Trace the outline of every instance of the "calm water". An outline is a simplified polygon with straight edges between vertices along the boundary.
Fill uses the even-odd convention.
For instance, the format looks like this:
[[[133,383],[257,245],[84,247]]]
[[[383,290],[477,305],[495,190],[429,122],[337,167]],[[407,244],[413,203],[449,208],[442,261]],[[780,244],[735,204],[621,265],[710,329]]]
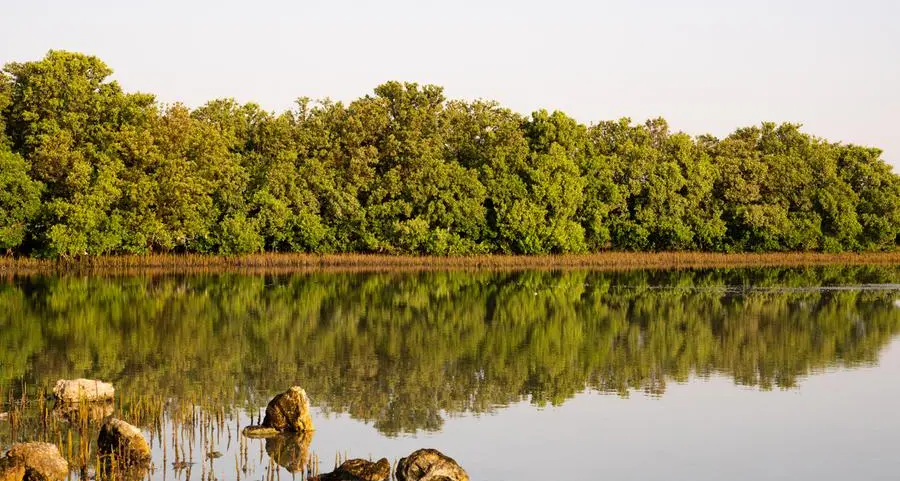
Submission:
[[[78,444],[96,438],[96,424],[75,422],[51,410],[42,415],[40,391],[60,378],[87,377],[113,381],[117,389],[116,415],[141,426],[154,445],[154,469],[144,477],[161,480],[301,478],[308,467],[330,471],[336,456],[397,459],[420,447],[434,447],[457,459],[475,480],[615,479],[749,479],[896,479],[900,472],[900,267],[855,267],[610,273],[570,272],[307,273],[275,276],[223,275],[102,277],[31,277],[0,280],[0,412],[9,411],[17,420],[0,421],[0,451],[15,441],[44,439],[60,444],[74,466],[81,463]],[[246,440],[239,428],[254,423],[269,397],[295,384],[305,388],[313,401],[317,431],[311,437]],[[215,460],[204,455],[213,450],[223,455]],[[85,474],[94,472],[89,453]]]

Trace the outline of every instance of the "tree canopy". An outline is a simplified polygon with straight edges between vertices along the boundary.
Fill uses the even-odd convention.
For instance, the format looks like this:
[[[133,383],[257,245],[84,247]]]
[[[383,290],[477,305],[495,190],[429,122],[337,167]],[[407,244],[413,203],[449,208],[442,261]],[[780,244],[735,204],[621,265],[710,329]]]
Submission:
[[[896,249],[900,227],[900,179],[874,148],[831,142],[804,133],[799,125],[767,123],[738,129],[723,139],[673,132],[662,118],[639,123],[624,119],[583,125],[561,112],[537,111],[526,117],[490,101],[447,100],[439,86],[392,82],[377,86],[372,94],[348,103],[300,99],[292,111],[269,113],[257,106],[219,98],[193,110],[181,104],[161,105],[152,95],[126,92],[110,77],[113,71],[96,56],[53,50],[40,61],[6,64],[0,83],[0,249],[16,254],[47,257],[162,252],[233,254],[260,252],[364,252],[448,255],[483,253],[532,254],[594,252],[603,250],[846,251]]]

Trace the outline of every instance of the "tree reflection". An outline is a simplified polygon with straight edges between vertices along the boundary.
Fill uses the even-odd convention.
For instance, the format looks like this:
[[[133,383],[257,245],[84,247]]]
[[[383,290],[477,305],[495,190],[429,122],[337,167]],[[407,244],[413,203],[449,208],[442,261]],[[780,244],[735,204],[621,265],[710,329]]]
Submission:
[[[214,398],[231,405],[261,406],[273,393],[293,384],[303,385],[318,408],[371,422],[385,434],[440,428],[447,413],[482,412],[526,398],[537,404],[558,404],[587,388],[626,396],[635,390],[662,396],[669,382],[718,373],[732,377],[737,383],[766,389],[794,387],[803,376],[828,367],[869,364],[900,329],[900,310],[893,303],[898,294],[890,288],[833,289],[827,286],[891,283],[898,278],[898,267],[852,267],[838,268],[607,272],[535,272],[323,273],[270,276],[223,275],[136,277],[29,277],[0,283],[0,385],[12,392],[24,384],[48,385],[60,377],[94,377],[115,382],[119,394],[141,392],[173,398]]]

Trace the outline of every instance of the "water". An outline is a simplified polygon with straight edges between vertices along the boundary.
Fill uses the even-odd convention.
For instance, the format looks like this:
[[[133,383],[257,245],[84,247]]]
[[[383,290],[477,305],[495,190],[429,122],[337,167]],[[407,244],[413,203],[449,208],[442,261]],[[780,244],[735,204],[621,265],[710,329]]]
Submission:
[[[142,475],[150,479],[301,479],[309,467],[329,472],[337,456],[396,460],[421,447],[434,447],[457,459],[474,480],[619,479],[893,479],[900,468],[900,414],[895,405],[900,396],[900,267],[837,268],[608,272],[446,272],[304,273],[264,276],[228,274],[8,278],[0,283],[0,411],[21,412],[20,422],[0,421],[0,451],[16,441],[43,439],[60,444],[74,466],[82,462],[77,445],[96,438],[96,423],[74,423],[48,409],[42,417],[39,392],[61,378],[87,377],[112,381],[117,389],[116,414],[142,427],[154,447],[153,470]],[[269,397],[295,384],[305,387],[312,400],[317,431],[309,438],[242,439],[239,429],[256,422]],[[83,474],[91,477],[94,463],[91,444]],[[206,459],[209,451],[221,451],[221,458]],[[68,454],[69,432],[76,448]]]

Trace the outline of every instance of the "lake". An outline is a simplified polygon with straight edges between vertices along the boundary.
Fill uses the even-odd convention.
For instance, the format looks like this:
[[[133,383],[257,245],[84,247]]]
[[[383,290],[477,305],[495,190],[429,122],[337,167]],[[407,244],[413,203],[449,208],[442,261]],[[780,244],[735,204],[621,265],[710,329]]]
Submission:
[[[153,480],[301,479],[310,471],[330,472],[337,458],[387,458],[393,462],[420,447],[433,447],[456,459],[474,480],[616,479],[755,480],[896,479],[900,469],[900,266],[830,267],[608,272],[584,271],[455,271],[305,272],[265,275],[235,273],[116,275],[8,276],[0,280],[0,412],[11,413],[0,425],[0,452],[16,441],[45,440],[58,444],[73,468],[72,478],[94,475],[97,424],[54,411],[45,394],[57,379],[83,377],[112,381],[116,388],[115,414],[141,427],[154,448],[153,468],[142,476]],[[317,430],[311,436],[243,439],[240,428],[257,422],[269,398],[293,385],[302,386],[310,396]]]

